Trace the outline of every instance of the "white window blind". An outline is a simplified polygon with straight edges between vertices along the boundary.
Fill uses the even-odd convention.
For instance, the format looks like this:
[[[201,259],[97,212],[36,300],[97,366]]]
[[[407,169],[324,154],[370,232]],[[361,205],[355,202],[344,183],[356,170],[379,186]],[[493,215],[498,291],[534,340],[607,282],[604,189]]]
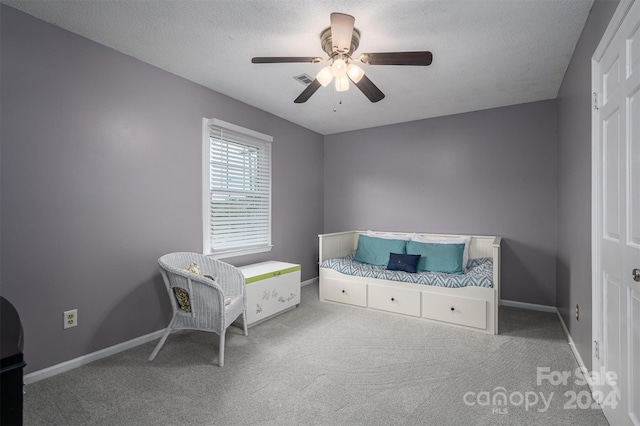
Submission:
[[[271,250],[271,147],[272,137],[216,119],[209,120],[204,119],[203,179],[204,253],[220,257],[228,257]]]

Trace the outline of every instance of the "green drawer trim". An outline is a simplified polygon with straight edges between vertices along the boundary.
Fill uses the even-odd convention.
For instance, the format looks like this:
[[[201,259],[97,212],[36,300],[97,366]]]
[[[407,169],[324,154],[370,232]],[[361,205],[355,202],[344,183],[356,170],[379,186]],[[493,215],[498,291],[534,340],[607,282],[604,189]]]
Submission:
[[[259,275],[248,278],[245,279],[246,284],[250,284],[259,281],[286,274],[297,271],[302,270],[300,265],[295,266],[291,267]]]

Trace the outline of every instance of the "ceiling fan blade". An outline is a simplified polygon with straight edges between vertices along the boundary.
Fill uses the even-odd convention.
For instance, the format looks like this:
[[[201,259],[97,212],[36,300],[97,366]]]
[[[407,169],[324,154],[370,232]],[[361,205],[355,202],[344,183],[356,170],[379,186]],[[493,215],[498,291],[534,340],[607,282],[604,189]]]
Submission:
[[[365,64],[374,65],[401,65],[424,66],[429,66],[432,62],[433,56],[431,52],[427,51],[420,51],[416,52],[400,52],[378,53],[363,53],[360,61]]]
[[[309,84],[306,88],[294,101],[294,103],[303,103],[307,101],[321,86],[321,84],[317,79],[313,79],[315,80]]]
[[[313,63],[321,62],[323,58],[317,57],[255,57],[250,61],[255,64],[268,63],[304,63],[308,62]]]
[[[332,51],[343,54],[349,52],[351,45],[355,19],[353,16],[336,12],[330,14],[331,20],[331,29]]]
[[[364,74],[358,82],[352,81],[365,96],[373,103],[377,102],[381,100],[385,97],[384,93]]]

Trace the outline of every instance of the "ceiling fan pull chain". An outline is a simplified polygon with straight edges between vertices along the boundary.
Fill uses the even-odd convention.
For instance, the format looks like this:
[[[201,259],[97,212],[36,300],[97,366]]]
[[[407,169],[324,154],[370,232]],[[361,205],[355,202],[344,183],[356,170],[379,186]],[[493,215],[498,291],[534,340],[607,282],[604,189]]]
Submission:
[[[337,112],[337,108],[335,100],[335,96],[334,99],[333,112]],[[338,98],[338,102],[337,105],[342,105],[342,99],[340,98]]]

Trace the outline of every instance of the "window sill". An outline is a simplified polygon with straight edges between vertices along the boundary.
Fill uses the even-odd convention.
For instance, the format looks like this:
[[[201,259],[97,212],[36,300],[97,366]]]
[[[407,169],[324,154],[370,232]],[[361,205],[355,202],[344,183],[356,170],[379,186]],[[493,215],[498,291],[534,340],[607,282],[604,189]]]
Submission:
[[[254,254],[266,252],[270,252],[273,246],[269,245],[270,246],[256,247],[252,248],[229,251],[215,252],[207,254],[207,256],[217,259],[229,258],[234,257]]]

